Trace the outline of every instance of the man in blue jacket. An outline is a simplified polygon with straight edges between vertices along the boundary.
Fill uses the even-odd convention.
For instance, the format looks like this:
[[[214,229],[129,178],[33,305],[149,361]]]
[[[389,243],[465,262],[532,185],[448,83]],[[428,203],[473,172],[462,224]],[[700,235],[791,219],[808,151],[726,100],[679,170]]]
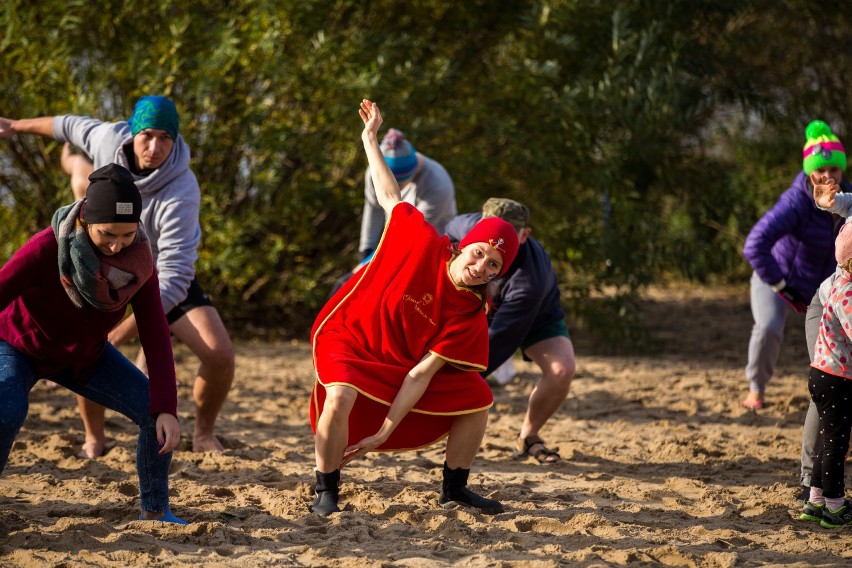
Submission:
[[[573,346],[565,323],[557,277],[548,255],[540,243],[530,236],[529,209],[515,200],[501,198],[490,198],[484,204],[482,213],[465,214],[454,218],[446,226],[447,236],[458,242],[481,218],[497,216],[511,223],[518,232],[520,246],[516,258],[500,282],[499,292],[494,296],[493,309],[489,318],[489,367],[482,373],[485,378],[506,361],[520,348],[524,357],[533,362],[541,369],[542,375],[530,395],[526,414],[517,439],[515,457],[532,457],[541,463],[556,463],[561,459],[556,448],[549,449],[539,435],[540,430],[567,397],[576,366]]]

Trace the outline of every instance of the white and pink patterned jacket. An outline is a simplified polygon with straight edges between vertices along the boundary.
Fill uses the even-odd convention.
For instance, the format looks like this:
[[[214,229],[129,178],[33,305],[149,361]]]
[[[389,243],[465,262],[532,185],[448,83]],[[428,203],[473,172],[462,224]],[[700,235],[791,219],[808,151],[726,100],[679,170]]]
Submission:
[[[811,366],[821,371],[852,380],[852,369],[849,364],[852,360],[852,275],[838,268],[835,278],[825,302],[813,359]]]

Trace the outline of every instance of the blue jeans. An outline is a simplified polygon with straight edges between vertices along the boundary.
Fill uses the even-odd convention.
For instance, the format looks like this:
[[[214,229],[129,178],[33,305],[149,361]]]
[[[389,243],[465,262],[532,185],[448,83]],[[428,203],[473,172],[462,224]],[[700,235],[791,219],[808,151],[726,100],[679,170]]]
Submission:
[[[156,423],[150,414],[150,400],[148,378],[114,347],[108,344],[93,368],[89,380],[85,382],[76,381],[69,370],[43,377],[37,376],[26,356],[4,341],[0,341],[0,473],[5,468],[13,443],[27,416],[29,392],[40,378],[48,379],[96,403],[120,413],[131,419],[140,428],[136,456],[141,498],[141,508],[148,512],[157,513],[168,510],[168,474],[172,453],[158,455],[160,445],[157,440]]]

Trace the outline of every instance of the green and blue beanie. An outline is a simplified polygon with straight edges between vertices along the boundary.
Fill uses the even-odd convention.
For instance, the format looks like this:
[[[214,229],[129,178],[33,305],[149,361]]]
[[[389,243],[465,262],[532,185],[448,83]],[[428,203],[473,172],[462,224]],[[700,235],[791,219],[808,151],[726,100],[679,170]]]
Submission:
[[[133,115],[127,120],[133,136],[146,129],[164,130],[175,140],[179,131],[179,118],[174,102],[164,96],[157,95],[155,96],[143,96],[136,102]]]

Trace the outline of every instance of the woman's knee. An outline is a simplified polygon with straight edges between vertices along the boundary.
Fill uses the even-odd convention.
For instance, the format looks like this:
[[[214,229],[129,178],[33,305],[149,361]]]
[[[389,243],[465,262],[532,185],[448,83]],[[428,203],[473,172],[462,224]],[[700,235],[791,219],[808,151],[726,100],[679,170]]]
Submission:
[[[487,408],[476,412],[458,415],[453,419],[453,423],[450,430],[450,438],[460,435],[467,436],[472,434],[479,437],[483,436],[489,420],[489,412]]]
[[[113,408],[107,407],[121,414],[130,420],[140,428],[156,428],[156,418],[150,414],[150,405],[147,401],[144,406],[133,404],[117,405]]]
[[[357,393],[353,388],[342,386],[337,386],[326,389],[326,397],[323,406],[323,414],[328,413],[333,417],[347,417],[352,408],[357,397]]]
[[[754,332],[767,336],[778,337],[782,337],[785,329],[787,312],[786,307],[782,310],[778,311],[771,311],[761,314],[761,317],[755,319]]]

